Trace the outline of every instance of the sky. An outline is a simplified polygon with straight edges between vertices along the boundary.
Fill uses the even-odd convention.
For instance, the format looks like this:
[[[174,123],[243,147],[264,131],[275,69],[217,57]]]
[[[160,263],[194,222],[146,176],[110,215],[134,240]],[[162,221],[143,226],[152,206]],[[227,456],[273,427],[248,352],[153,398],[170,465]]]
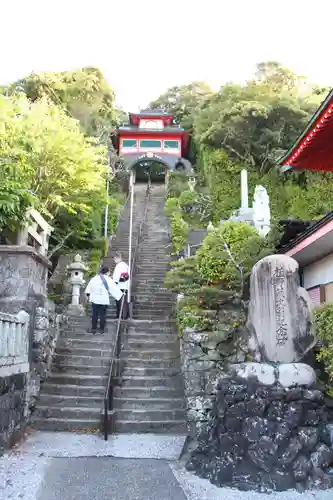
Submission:
[[[86,66],[98,66],[116,93],[116,102],[127,111],[135,111],[144,108],[170,86],[204,80],[215,90],[228,81],[242,83],[251,77],[257,63],[274,59],[316,83],[333,86],[333,68],[331,57],[332,38],[330,24],[333,17],[333,0],[274,0],[121,0],[14,0],[0,0],[1,27],[0,32],[0,84],[9,83],[32,72],[68,70]]]

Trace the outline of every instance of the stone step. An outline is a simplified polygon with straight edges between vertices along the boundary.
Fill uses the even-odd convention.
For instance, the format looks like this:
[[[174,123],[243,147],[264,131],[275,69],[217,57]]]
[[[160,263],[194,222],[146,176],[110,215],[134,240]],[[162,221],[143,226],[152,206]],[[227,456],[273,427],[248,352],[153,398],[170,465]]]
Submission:
[[[134,420],[116,420],[115,428],[117,433],[154,433],[167,434],[182,435],[186,435],[186,426],[184,420],[175,420],[163,421],[163,420],[151,422],[138,422]]]
[[[176,329],[177,327],[176,322],[169,319],[163,319],[156,321],[143,320],[143,321],[133,319],[128,322],[129,331],[133,331],[131,330],[134,329],[139,332],[140,331],[148,332],[151,331],[159,331],[162,333],[170,331],[170,329]]]
[[[96,358],[100,357],[103,358],[110,360],[111,356],[111,351],[112,350],[103,348],[104,349],[98,348],[99,347],[93,349],[88,347],[84,348],[80,347],[71,347],[70,351],[68,348],[63,347],[59,347],[58,349],[57,347],[57,354],[62,355],[74,354],[77,356],[92,356]]]
[[[52,373],[48,380],[52,383],[60,385],[61,384],[66,385],[89,386],[103,386],[105,387],[107,379],[107,374],[103,377],[98,375],[81,375],[73,373],[72,374],[64,373]]]
[[[149,345],[165,344],[167,345],[171,343],[173,344],[177,339],[177,335],[173,333],[166,333],[162,334],[156,333],[151,333],[149,334],[141,332],[139,333],[135,332],[129,332],[124,340],[124,346],[133,344],[132,343],[142,345]]]
[[[57,407],[57,406],[74,408],[77,407],[83,408],[84,407],[91,408],[100,407],[103,405],[104,397],[104,391],[102,396],[97,397],[89,396],[84,397],[78,396],[67,395],[59,394],[47,394],[43,393],[41,394],[38,402],[38,406],[43,407]]]
[[[47,419],[36,416],[32,422],[32,426],[38,430],[49,431],[64,432],[79,431],[83,431],[86,433],[90,432],[95,433],[101,429],[101,417],[82,420],[83,419],[65,418],[49,418]]]
[[[62,384],[52,383],[49,378],[48,382],[44,382],[42,386],[42,390],[41,394],[50,395],[55,395],[73,397],[73,398],[80,397],[84,398],[86,397],[103,398],[106,390],[106,382],[105,385],[88,386],[82,386],[60,383]]]
[[[136,359],[139,353],[142,360],[151,359],[157,359],[172,360],[178,357],[180,358],[179,347],[173,351],[166,349],[161,348],[159,349],[140,349],[140,352],[136,349],[131,348],[131,350],[128,346],[122,350],[121,355],[123,359]]]
[[[179,343],[176,337],[174,337],[169,341],[156,341],[153,339],[148,338],[145,340],[140,340],[132,337],[124,340],[124,350],[135,350],[141,354],[141,350],[144,351],[157,352],[164,349],[171,353],[177,352],[178,354],[180,350]]]
[[[75,354],[57,354],[54,360],[54,365],[65,366],[79,366],[102,367],[108,367],[110,363],[110,359],[105,357],[97,356],[79,356]]]
[[[163,386],[145,387],[136,387],[116,386],[114,390],[114,397],[121,400],[126,401],[133,399],[148,399],[152,401],[152,402],[156,399],[180,399],[184,397],[184,392],[182,387],[167,387]]]
[[[153,369],[156,368],[174,368],[179,369],[180,361],[180,357],[176,356],[173,358],[166,359],[154,358],[143,359],[141,358],[131,358],[123,357],[122,353],[121,358],[124,362],[123,366],[127,368],[135,368],[144,366],[144,367]],[[141,353],[137,353],[138,355]]]
[[[132,408],[130,409],[116,409],[116,420],[124,421],[129,420],[140,422],[148,422],[152,423],[158,421],[185,421],[185,414],[184,409],[160,409]]]
[[[121,410],[143,410],[148,408],[154,410],[174,410],[172,409],[180,410],[185,408],[185,402],[184,398],[178,397],[180,398],[126,398],[126,399],[115,397],[113,400],[114,408]],[[184,416],[182,414],[182,419]]]
[[[130,366],[126,365],[123,372],[123,376],[127,377],[146,376],[157,376],[163,378],[173,377],[181,373],[180,367],[161,367],[135,366]]]
[[[74,338],[68,338],[60,339],[59,344],[60,349],[71,348],[72,352],[76,350],[76,348],[83,349],[81,348],[94,350],[98,349],[111,350],[114,344],[114,339],[106,337],[102,335],[95,335],[93,341],[86,338],[82,338],[78,337]]]
[[[99,404],[94,407],[81,407],[73,406],[75,407],[59,406],[37,406],[34,414],[36,418],[37,417],[49,419],[68,419],[89,420],[93,420],[98,421],[99,418],[101,418],[101,413],[103,405],[103,401],[100,401]]]
[[[124,373],[123,372],[122,379],[122,387],[147,387],[151,388],[156,387],[178,388],[178,386],[181,390],[182,384],[182,378],[181,374],[179,374],[165,378],[162,376],[153,376],[141,375],[143,376],[135,375],[134,376]]]
[[[134,318],[138,319],[157,320],[160,318],[164,318],[165,319],[171,315],[172,311],[173,310],[166,310],[160,311],[162,310],[154,311],[148,311],[137,309],[134,308],[133,314]]]
[[[103,377],[108,375],[109,369],[108,365],[101,366],[83,365],[62,364],[58,364],[53,367],[52,373],[57,374],[66,374],[70,376],[79,375],[86,375],[99,376]]]

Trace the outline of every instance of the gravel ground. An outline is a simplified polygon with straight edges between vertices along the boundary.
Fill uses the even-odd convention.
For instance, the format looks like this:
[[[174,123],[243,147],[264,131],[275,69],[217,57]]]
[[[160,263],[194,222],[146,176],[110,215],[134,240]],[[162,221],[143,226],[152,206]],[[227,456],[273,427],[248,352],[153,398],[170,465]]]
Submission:
[[[300,494],[295,491],[280,493],[262,494],[255,492],[241,492],[227,488],[218,488],[186,471],[178,460],[184,441],[180,441],[179,437],[151,435],[125,435],[113,436],[107,444],[98,436],[61,433],[37,433],[30,436],[26,442],[14,451],[0,458],[0,500],[65,500],[69,499],[110,500],[169,500],[177,500],[268,500],[333,500],[333,490],[327,491],[308,492]],[[59,486],[64,480],[68,484],[65,497]],[[85,489],[89,496],[82,496]],[[147,490],[147,477],[150,485]],[[111,468],[116,473],[110,474]],[[93,496],[95,489],[97,497]]]

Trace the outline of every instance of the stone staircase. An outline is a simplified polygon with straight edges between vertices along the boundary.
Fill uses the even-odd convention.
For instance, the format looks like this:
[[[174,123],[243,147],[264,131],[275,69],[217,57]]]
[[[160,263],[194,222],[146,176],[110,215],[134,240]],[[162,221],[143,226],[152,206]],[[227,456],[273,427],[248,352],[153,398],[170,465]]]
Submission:
[[[175,297],[162,287],[169,260],[167,247],[168,243],[167,222],[163,215],[165,187],[152,185],[147,210],[143,236],[138,251],[133,293],[134,297],[134,319],[128,322],[121,355],[124,369],[120,386],[116,387],[114,394],[114,407],[116,411],[116,431],[129,433],[152,432],[178,434],[186,434],[183,379],[180,373],[180,356],[179,341],[172,313]],[[108,321],[108,331],[103,335],[93,335],[86,333],[90,318],[72,318],[62,334],[57,349],[50,378],[44,383],[33,419],[33,424],[36,428],[46,430],[73,430],[98,431],[101,427],[102,409],[112,348],[116,329],[116,321]],[[115,238],[105,264],[113,268],[112,258],[115,251],[123,251],[125,261],[128,257],[129,205],[124,212]],[[135,245],[140,224],[143,216],[146,186],[137,185],[134,208],[135,216],[133,223],[133,245]],[[111,309],[109,316],[115,315]]]
[[[121,386],[116,388],[115,395],[116,421],[116,429],[121,432],[152,432],[186,434],[183,379],[180,370],[180,349],[176,326],[172,318],[175,296],[162,287],[169,262],[167,221],[164,216],[165,187],[160,185],[152,185],[147,211],[143,236],[138,251],[133,288],[134,305],[133,312],[133,319],[129,324],[122,355],[124,369]]]
[[[39,429],[56,431],[81,429],[88,430],[96,430],[100,429],[102,409],[111,355],[116,329],[116,321],[110,321],[110,318],[115,318],[115,305],[113,300],[111,305],[108,309],[108,318],[107,331],[103,336],[88,334],[87,330],[90,326],[90,317],[80,318],[71,318],[69,323],[64,329],[58,343],[50,377],[42,386],[41,393],[32,420],[33,426]],[[119,223],[116,236],[113,240],[109,254],[104,263],[113,269],[113,257],[115,251],[122,251],[125,261],[128,257],[129,224],[130,206],[128,202]],[[135,188],[133,227],[133,246],[136,242],[139,228],[144,212],[147,184],[138,184]],[[90,316],[90,307],[88,309]]]

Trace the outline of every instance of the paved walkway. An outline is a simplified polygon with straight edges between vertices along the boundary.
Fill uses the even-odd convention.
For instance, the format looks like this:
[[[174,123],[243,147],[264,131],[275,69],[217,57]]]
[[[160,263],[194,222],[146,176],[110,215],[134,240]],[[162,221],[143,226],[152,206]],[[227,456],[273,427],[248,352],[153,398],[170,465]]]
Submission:
[[[200,479],[184,470],[178,459],[184,444],[184,437],[152,435],[126,435],[112,436],[106,444],[99,436],[64,433],[35,433],[20,447],[0,459],[0,500],[268,500],[333,500],[333,491],[306,492],[301,495],[293,491],[282,493],[262,494],[251,492],[241,492],[227,488],[217,488],[205,480]]]

